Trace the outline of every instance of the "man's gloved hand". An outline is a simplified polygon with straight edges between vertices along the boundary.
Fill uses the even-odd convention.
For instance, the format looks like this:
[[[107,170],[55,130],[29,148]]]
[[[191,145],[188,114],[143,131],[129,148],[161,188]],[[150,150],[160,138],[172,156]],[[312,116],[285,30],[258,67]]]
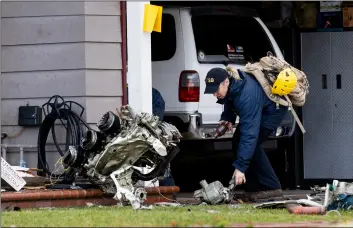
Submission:
[[[246,181],[245,174],[240,171],[236,169],[235,170],[233,175],[234,181],[235,179],[235,184],[238,185],[244,184]]]
[[[222,120],[220,121],[219,122],[220,126],[221,125],[227,122],[229,122],[225,125],[227,126],[227,131],[232,131],[233,128],[232,123],[227,121]]]
[[[231,179],[229,182],[229,188],[228,186],[229,190],[233,191],[232,190],[236,187],[235,179],[233,175]]]
[[[229,188],[228,186],[229,192],[229,199],[227,201],[228,203],[232,201],[235,195],[235,191],[236,185],[234,176],[232,176],[231,180],[229,182]]]

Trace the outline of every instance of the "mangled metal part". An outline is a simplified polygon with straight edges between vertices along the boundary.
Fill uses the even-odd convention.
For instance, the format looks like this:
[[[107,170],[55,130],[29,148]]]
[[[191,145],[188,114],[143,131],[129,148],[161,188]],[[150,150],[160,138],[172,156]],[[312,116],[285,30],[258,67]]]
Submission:
[[[235,179],[234,180],[233,176],[229,182],[229,184],[228,188],[223,186],[221,182],[217,181],[215,181],[209,184],[204,180],[201,181],[200,184],[203,188],[194,192],[194,197],[199,199],[200,200],[204,203],[211,204],[219,204],[223,203],[230,204],[232,200],[235,195],[236,186]]]
[[[327,184],[323,187],[317,186],[311,187],[313,194],[307,195],[308,199],[304,203],[302,199],[301,201],[293,201],[274,202],[266,204],[258,205],[258,207],[263,207],[272,206],[271,204],[277,203],[279,205],[286,205],[287,209],[292,213],[301,214],[324,214],[324,212],[330,212],[335,211],[339,214],[338,210],[348,210],[353,209],[353,183],[346,182],[342,182],[334,180],[332,184]],[[305,204],[310,207],[306,207],[296,206],[295,208],[295,204]],[[319,194],[321,194],[324,193],[324,197],[320,197]],[[288,207],[288,205],[294,205],[293,207]],[[317,199],[317,202],[313,201]]]
[[[297,200],[291,200],[275,201],[258,204],[253,207],[256,208],[261,208],[278,207],[286,207],[286,205],[291,204],[296,204],[306,206],[317,207],[321,207],[322,205],[316,202],[306,199],[301,199]]]
[[[207,180],[203,180],[199,184],[203,187],[200,189],[195,191],[194,193],[194,197],[200,199],[201,201],[212,205],[224,203],[228,203],[231,201],[230,194],[230,190],[222,185],[222,183],[218,181],[215,181],[209,184],[205,181]]]
[[[134,188],[131,183],[128,183],[131,178],[132,171],[131,166],[126,166],[110,174],[110,176],[114,183],[116,188],[116,193],[114,197],[116,199],[122,202],[124,202],[129,201],[134,209],[138,209],[141,207],[141,203],[143,203],[147,196],[147,192],[142,188]],[[122,186],[121,183],[125,183],[125,186]],[[122,180],[125,179],[125,181]]]
[[[314,186],[309,188],[314,192],[311,194],[318,194],[326,191],[326,187],[321,187],[317,185]]]
[[[329,183],[326,187],[325,198],[324,206],[327,208],[327,211],[338,210],[349,210],[353,209],[353,183],[349,182],[343,182],[336,180],[334,180],[331,186]]]
[[[158,178],[179,150],[176,143],[180,142],[181,135],[175,126],[165,122],[161,122],[158,117],[145,113],[135,113],[130,106],[122,106],[117,116],[111,112],[105,113],[97,125],[99,130],[89,130],[84,137],[82,141],[80,150],[73,157],[71,151],[67,152],[67,168],[74,165],[80,167],[89,178],[90,182],[100,186],[104,192],[115,194],[114,198],[123,202],[128,202],[136,209],[140,208],[147,195],[144,189],[134,187],[139,180],[147,181]],[[149,169],[147,173],[140,171]]]

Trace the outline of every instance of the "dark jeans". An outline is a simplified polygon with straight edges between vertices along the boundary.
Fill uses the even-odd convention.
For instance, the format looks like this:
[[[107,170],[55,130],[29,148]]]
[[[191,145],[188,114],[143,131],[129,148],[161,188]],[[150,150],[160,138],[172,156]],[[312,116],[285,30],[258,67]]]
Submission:
[[[159,186],[175,186],[174,178],[173,178],[171,174],[169,175],[171,176],[169,176],[164,179],[159,181]]]
[[[170,167],[168,167],[167,170],[165,170],[159,174],[162,176],[166,175],[165,179],[159,180],[159,186],[175,186],[174,178],[173,177],[171,173]]]
[[[273,131],[265,128],[261,128],[259,134],[258,142],[255,150],[254,155],[248,169],[245,173],[246,182],[244,185],[244,190],[247,192],[265,191],[270,190],[281,189],[281,186],[279,180],[274,171],[270,163],[268,158],[263,149],[262,143],[266,141]],[[239,130],[241,126],[238,126],[233,136],[233,150],[236,156],[240,139],[240,132]]]

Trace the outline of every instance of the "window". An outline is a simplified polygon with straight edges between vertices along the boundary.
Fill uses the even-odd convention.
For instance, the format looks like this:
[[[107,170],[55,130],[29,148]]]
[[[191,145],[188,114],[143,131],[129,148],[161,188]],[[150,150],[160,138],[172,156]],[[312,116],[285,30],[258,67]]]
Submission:
[[[222,62],[237,63],[256,62],[262,57],[266,56],[268,51],[270,51],[275,55],[272,45],[267,35],[255,18],[249,17],[238,17],[231,15],[205,15],[201,16],[193,16],[192,21],[198,58],[200,63],[211,63]]]
[[[156,32],[152,32],[151,37],[151,55],[152,61],[163,61],[171,59],[174,55],[176,50],[176,36],[175,21],[173,16],[169,14],[163,14],[162,16],[162,20],[161,33]]]

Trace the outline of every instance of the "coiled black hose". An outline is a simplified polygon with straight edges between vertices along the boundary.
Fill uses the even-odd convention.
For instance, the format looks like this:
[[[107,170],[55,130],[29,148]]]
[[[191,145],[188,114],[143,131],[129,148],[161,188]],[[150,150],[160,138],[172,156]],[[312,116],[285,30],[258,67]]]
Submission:
[[[91,130],[90,126],[82,119],[82,115],[84,111],[84,107],[76,102],[72,101],[65,101],[64,98],[58,95],[55,95],[50,98],[48,102],[42,105],[45,117],[39,129],[37,146],[38,150],[38,168],[44,171],[37,174],[45,177],[45,174],[56,177],[63,176],[52,174],[49,170],[49,166],[46,159],[46,149],[47,139],[51,130],[54,143],[57,149],[61,156],[65,154],[61,149],[56,137],[55,130],[55,122],[59,119],[66,130],[66,150],[68,150],[69,144],[77,148],[79,147],[82,138],[86,130]],[[72,110],[72,105],[74,104],[81,109],[80,115]],[[66,121],[66,124],[63,122]]]

